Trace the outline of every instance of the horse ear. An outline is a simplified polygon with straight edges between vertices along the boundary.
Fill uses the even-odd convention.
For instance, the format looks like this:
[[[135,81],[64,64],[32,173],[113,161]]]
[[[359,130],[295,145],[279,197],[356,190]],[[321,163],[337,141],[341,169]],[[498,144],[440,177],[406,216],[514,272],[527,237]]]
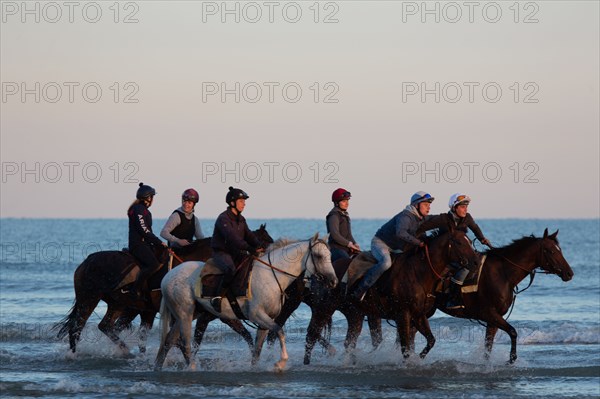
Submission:
[[[323,241],[328,242],[328,239],[330,234],[329,233],[324,236],[322,238]]]
[[[318,240],[319,236],[319,232],[317,231],[313,237],[312,236],[311,241],[313,241],[313,242]]]
[[[544,233],[543,238],[547,238],[548,236],[548,229],[547,227],[544,231]]]
[[[266,223],[262,224],[261,224],[259,229],[261,230],[265,230],[266,228]]]
[[[556,240],[557,235],[559,231],[557,228],[556,232],[550,235],[549,238]]]

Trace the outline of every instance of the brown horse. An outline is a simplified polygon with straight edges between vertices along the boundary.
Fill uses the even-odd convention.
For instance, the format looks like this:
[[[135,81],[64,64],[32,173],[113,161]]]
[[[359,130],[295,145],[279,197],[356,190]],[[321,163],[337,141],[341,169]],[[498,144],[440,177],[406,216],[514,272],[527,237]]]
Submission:
[[[445,308],[445,301],[442,297],[437,305],[440,310],[452,316],[483,321],[486,325],[485,344],[487,358],[491,352],[495,335],[500,328],[510,336],[511,346],[509,363],[513,363],[517,358],[517,331],[503,317],[511,307],[516,297],[515,287],[530,274],[532,280],[535,269],[539,267],[547,273],[559,275],[564,282],[571,280],[574,273],[563,255],[557,239],[558,230],[549,236],[546,228],[542,238],[526,237],[516,240],[507,246],[488,250],[485,254],[486,258],[479,278],[477,291],[472,293],[462,293],[465,308],[450,310]]]
[[[148,279],[141,300],[134,300],[129,294],[129,289],[135,280],[140,270],[136,260],[130,253],[123,251],[101,251],[89,255],[76,269],[74,275],[75,302],[68,315],[60,322],[55,325],[55,329],[61,328],[56,336],[60,339],[69,334],[70,350],[74,353],[82,331],[88,319],[101,300],[107,303],[107,312],[97,327],[114,342],[125,354],[129,354],[129,349],[124,341],[119,337],[119,333],[128,326],[136,316],[140,314],[140,352],[145,352],[145,343],[148,331],[152,328],[154,320],[159,309],[161,299],[160,284],[168,268],[164,267]],[[172,268],[185,261],[207,261],[212,255],[209,237],[177,250],[173,259]],[[225,322],[242,335],[251,348],[253,345],[252,337],[239,321]],[[254,232],[261,243],[268,244],[273,242],[264,224]],[[158,248],[157,258],[166,264],[167,250],[163,248]],[[212,319],[201,320],[207,325]]]
[[[403,357],[408,357],[413,348],[411,344],[411,321],[427,340],[427,344],[420,354],[423,359],[436,342],[426,317],[435,304],[433,292],[436,284],[441,278],[448,264],[456,262],[464,266],[478,264],[480,258],[473,249],[465,233],[459,230],[452,230],[432,239],[423,250],[406,252],[395,259],[391,268],[382,275],[375,285],[370,288],[362,302],[347,298],[341,289],[333,290],[319,306],[313,306],[313,314],[307,331],[304,364],[310,363],[311,352],[323,326],[327,324],[336,309],[346,316],[348,323],[348,330],[344,345],[348,351],[354,349],[362,328],[364,317],[377,321],[382,318],[395,320]]]

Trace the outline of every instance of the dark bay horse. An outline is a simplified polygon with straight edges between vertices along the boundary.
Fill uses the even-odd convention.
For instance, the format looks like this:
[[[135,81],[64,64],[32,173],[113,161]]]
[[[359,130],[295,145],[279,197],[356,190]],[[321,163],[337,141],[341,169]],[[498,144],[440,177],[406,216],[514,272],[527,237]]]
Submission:
[[[491,352],[495,335],[500,328],[510,336],[511,344],[509,363],[513,363],[517,358],[517,331],[503,317],[511,307],[516,297],[515,287],[530,274],[532,279],[535,268],[540,268],[547,273],[558,275],[565,282],[571,280],[574,273],[563,255],[557,239],[558,230],[549,236],[546,228],[542,238],[526,237],[516,240],[507,246],[488,250],[485,254],[486,258],[479,279],[477,292],[462,294],[465,308],[449,310],[445,308],[445,300],[441,300],[437,305],[440,310],[452,316],[483,321],[486,325],[485,344],[487,358]]]
[[[377,321],[382,318],[396,321],[398,335],[403,356],[407,358],[412,350],[411,322],[427,340],[427,344],[420,354],[423,359],[435,343],[427,317],[435,305],[434,289],[449,263],[456,262],[464,266],[478,264],[480,258],[473,249],[465,233],[459,230],[452,230],[432,239],[424,249],[417,251],[409,251],[397,257],[392,266],[367,293],[364,300],[360,302],[347,298],[341,289],[332,290],[318,306],[313,306],[313,314],[307,332],[304,364],[310,363],[311,352],[324,326],[329,322],[334,311],[338,310],[346,316],[348,323],[348,330],[344,345],[348,351],[354,349],[362,328],[364,317]]]
[[[53,327],[60,330],[56,336],[60,339],[69,334],[70,350],[74,353],[82,331],[88,319],[101,300],[107,304],[107,312],[97,327],[121,349],[124,354],[129,354],[129,349],[124,341],[119,337],[119,333],[128,326],[137,315],[141,316],[140,331],[140,352],[145,352],[145,343],[148,331],[152,328],[154,320],[159,309],[161,298],[160,283],[168,271],[166,266],[167,250],[159,247],[157,257],[166,264],[159,271],[149,278],[141,300],[134,300],[129,294],[129,288],[135,280],[140,269],[135,258],[126,251],[102,251],[91,254],[78,266],[74,273],[75,302],[68,315]],[[171,266],[174,267],[183,262],[192,260],[207,261],[212,255],[209,237],[176,250]],[[252,337],[239,321],[226,322],[252,346]],[[273,242],[264,224],[254,232],[261,243],[268,244]],[[206,318],[199,322],[208,324],[213,319]]]

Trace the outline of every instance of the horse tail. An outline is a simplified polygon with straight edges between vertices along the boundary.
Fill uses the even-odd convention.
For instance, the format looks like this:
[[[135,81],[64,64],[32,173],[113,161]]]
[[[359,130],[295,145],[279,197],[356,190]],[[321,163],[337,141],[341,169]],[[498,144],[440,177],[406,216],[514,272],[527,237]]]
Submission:
[[[55,324],[51,329],[53,331],[59,330],[57,334],[57,338],[60,339],[64,338],[71,331],[77,327],[77,320],[78,312],[77,305],[76,301],[70,310],[68,315],[64,317],[61,321]]]
[[[161,300],[160,310],[159,311],[161,316],[160,321],[160,346],[161,348],[165,345],[167,333],[168,333],[171,322],[171,313],[167,306],[164,294]]]

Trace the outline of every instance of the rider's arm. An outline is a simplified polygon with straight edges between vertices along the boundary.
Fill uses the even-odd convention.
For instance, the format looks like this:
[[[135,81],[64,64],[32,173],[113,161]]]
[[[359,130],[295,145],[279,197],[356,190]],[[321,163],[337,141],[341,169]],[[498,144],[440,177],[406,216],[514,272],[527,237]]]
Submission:
[[[178,212],[173,212],[168,219],[160,233],[160,236],[166,240],[172,243],[176,243],[179,239],[170,233],[182,222],[180,216]]]
[[[448,219],[447,214],[443,213],[445,214],[434,215],[430,217],[425,219],[425,221],[421,224],[416,233],[416,236],[419,237],[426,232],[435,229],[443,228],[447,228],[448,224]]]
[[[411,226],[411,221],[410,217],[404,214],[400,214],[396,222],[396,233],[397,237],[398,237],[404,241],[417,246],[421,245],[421,241],[408,232]]]
[[[480,228],[474,220],[470,214],[467,214],[466,219],[465,221],[467,226],[475,235],[478,240],[483,243],[483,242],[487,241],[482,232]]]

